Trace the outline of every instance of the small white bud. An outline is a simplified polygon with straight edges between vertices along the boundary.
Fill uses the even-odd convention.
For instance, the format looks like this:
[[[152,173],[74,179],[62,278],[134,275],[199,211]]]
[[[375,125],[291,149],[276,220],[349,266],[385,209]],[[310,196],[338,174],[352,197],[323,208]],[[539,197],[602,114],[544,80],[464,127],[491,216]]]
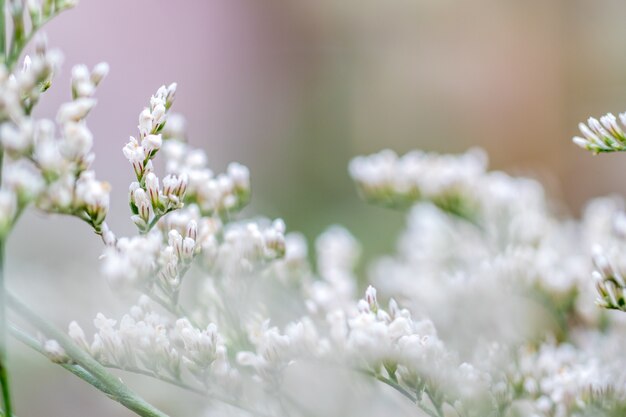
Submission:
[[[91,98],[82,98],[78,98],[78,99],[71,102],[65,103],[59,108],[57,115],[57,121],[62,124],[72,121],[76,122],[85,118],[89,112],[96,105],[96,100]]]
[[[52,362],[57,363],[68,363],[69,359],[63,348],[62,349],[61,345],[55,340],[50,339],[45,341],[43,345],[43,349],[46,355]]]
[[[195,220],[191,220],[188,224],[187,226],[186,233],[186,237],[193,239],[194,241],[197,240],[197,224]]]
[[[156,209],[158,207],[159,199],[159,179],[154,173],[150,172],[145,176],[145,180],[146,188],[147,192],[153,207]]]
[[[90,75],[91,81],[96,86],[108,75],[109,71],[109,64],[105,62],[100,62],[93,68]]]
[[[154,135],[151,134],[146,136],[142,140],[141,145],[144,149],[146,154],[150,155],[154,153],[160,149],[162,145],[162,137],[160,134]]]

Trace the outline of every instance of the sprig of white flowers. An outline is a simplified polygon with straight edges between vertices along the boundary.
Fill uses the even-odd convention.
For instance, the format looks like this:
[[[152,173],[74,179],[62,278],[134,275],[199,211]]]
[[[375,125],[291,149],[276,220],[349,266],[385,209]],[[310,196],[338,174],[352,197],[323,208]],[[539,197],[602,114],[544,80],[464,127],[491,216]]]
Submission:
[[[601,117],[599,121],[592,117],[588,119],[587,123],[580,123],[579,128],[584,137],[575,137],[572,139],[575,144],[596,154],[600,153],[622,151],[626,151],[626,135],[622,127],[626,124],[626,113],[619,114],[619,120],[611,112]]]
[[[246,167],[234,162],[220,175],[210,170],[206,154],[187,143],[184,118],[170,113],[177,85],[161,86],[138,117],[138,137],[131,137],[123,149],[135,176],[129,187],[130,215],[140,234],[118,238],[108,226],[109,186],[91,171],[93,136],[85,120],[96,104],[95,91],[108,72],[107,64],[72,69],[71,100],[60,107],[55,121],[32,118],[32,111],[58,71],[61,58],[40,39],[19,70],[13,68],[25,43],[43,23],[73,3],[68,1],[11,1],[9,9],[13,23],[12,39],[0,70],[0,141],[4,166],[0,183],[0,252],[22,211],[31,203],[44,212],[75,216],[89,224],[104,242],[101,272],[115,290],[136,291],[140,299],[119,321],[98,313],[92,337],[74,320],[65,334],[11,295],[6,304],[43,336],[39,340],[12,323],[10,329],[15,337],[141,416],[167,417],[125,386],[110,370],[119,369],[148,376],[220,400],[255,415],[312,415],[311,409],[288,396],[294,374],[308,382],[311,375],[298,369],[307,363],[329,365],[385,383],[431,417],[471,417],[525,415],[536,417],[562,417],[594,414],[621,417],[626,403],[626,364],[620,354],[626,327],[624,321],[591,308],[589,273],[594,277],[601,307],[626,311],[626,286],[621,258],[626,230],[623,210],[613,198],[592,201],[580,222],[559,219],[551,210],[542,187],[536,181],[488,171],[485,154],[477,149],[458,156],[415,151],[400,157],[391,151],[355,158],[348,167],[360,193],[368,201],[397,208],[409,208],[407,229],[400,236],[397,252],[377,260],[371,267],[366,286],[356,271],[362,246],[347,230],[333,225],[315,241],[315,265],[310,265],[305,238],[287,233],[283,220],[233,218],[250,200],[250,173]],[[626,150],[626,136],[616,117],[609,114],[580,127],[584,138],[573,138],[576,144],[595,153]],[[0,328],[0,372],[5,412],[12,415],[4,357],[4,330]],[[166,175],[160,178],[153,167],[158,154],[164,157]]]

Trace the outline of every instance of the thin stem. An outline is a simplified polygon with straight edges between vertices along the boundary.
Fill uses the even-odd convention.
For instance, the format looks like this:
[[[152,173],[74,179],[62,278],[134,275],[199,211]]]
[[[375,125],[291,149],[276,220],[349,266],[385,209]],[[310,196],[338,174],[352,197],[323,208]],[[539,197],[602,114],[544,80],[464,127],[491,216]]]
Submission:
[[[79,365],[68,363],[59,363],[60,366],[77,376],[104,393],[110,395],[108,388],[87,371]],[[47,354],[38,341],[16,326],[9,323],[8,329],[11,335],[21,342],[42,355],[47,356]]]
[[[442,408],[441,401],[438,401],[435,394],[430,392],[432,391],[426,387],[425,390],[424,390],[433,406],[434,406],[438,417],[444,417],[444,413]]]
[[[397,383],[388,378],[385,377],[372,371],[366,370],[358,370],[358,372],[362,373],[369,376],[373,377],[379,381],[384,383],[398,391],[412,402],[417,403],[416,399],[409,391],[405,389]]]
[[[409,391],[404,388],[397,382],[391,379],[372,371],[364,369],[357,369],[357,372],[373,377],[377,380],[391,387],[400,393],[416,405],[423,411],[431,417],[443,417],[444,415],[440,405],[434,402],[427,390],[427,393],[432,404],[436,408],[436,412],[432,410],[421,402],[418,398],[414,397]]]
[[[182,305],[178,304],[174,304],[171,300],[167,300],[161,297],[153,291],[147,287],[146,293],[151,299],[160,305],[166,310],[175,316],[180,317],[184,317],[188,319],[193,326],[199,329],[203,328],[200,323],[196,322],[192,315],[188,313]]]
[[[12,413],[9,376],[7,362],[6,331],[6,298],[4,272],[6,235],[0,238],[0,383],[2,387],[2,396],[5,413],[11,417]],[[2,176],[4,153],[0,151],[0,186],[2,181]],[[4,4],[1,4],[2,15],[0,15],[0,20],[4,26]],[[3,33],[3,26],[0,30]]]
[[[122,367],[112,364],[104,363],[104,367],[150,377],[169,384],[173,385],[202,396],[211,398],[250,413],[259,417],[271,417],[253,410],[225,397],[198,388],[175,379],[136,367]],[[99,390],[110,396],[112,395],[107,386],[103,384],[90,373],[79,365],[71,363],[58,363],[62,367],[85,381]],[[16,326],[11,324],[9,328],[11,335],[21,342],[42,355],[46,356],[48,355],[37,340]]]
[[[12,70],[14,66],[18,61],[23,51],[25,46],[30,42],[41,27],[42,27],[55,17],[61,12],[68,9],[61,9],[42,19],[38,24],[33,26],[29,33],[24,36],[20,37],[20,42],[15,44],[11,51],[6,51],[6,54],[4,54],[7,66],[10,71]],[[3,38],[1,41],[3,46],[6,42]],[[0,3],[4,4],[4,0],[0,0]]]
[[[59,343],[69,357],[93,376],[99,382],[106,388],[105,393],[111,398],[143,417],[168,417],[167,415],[148,403],[127,387],[121,380],[110,373],[98,362],[86,352],[76,346],[70,338],[47,321],[39,316],[27,306],[10,293],[6,294],[9,307],[28,321],[46,336],[55,340]]]
[[[6,14],[5,0],[0,0],[0,53],[2,62],[6,62],[6,27],[5,12]]]
[[[229,398],[193,386],[184,382],[162,375],[150,371],[135,367],[122,367],[112,364],[102,364],[107,368],[114,369],[150,377],[166,383],[173,385],[201,396],[210,398],[237,408],[259,417],[270,417],[269,415],[261,413],[250,408],[242,405]]]

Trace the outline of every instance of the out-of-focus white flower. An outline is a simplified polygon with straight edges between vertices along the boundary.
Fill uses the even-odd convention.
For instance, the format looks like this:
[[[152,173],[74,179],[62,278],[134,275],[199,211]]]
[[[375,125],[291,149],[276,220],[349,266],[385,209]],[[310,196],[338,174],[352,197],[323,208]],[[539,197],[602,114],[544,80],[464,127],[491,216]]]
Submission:
[[[12,191],[5,189],[0,189],[0,236],[6,236],[12,225],[14,219],[17,213],[17,199],[16,194]]]
[[[75,204],[77,208],[83,208],[91,220],[92,224],[96,227],[100,226],[104,220],[108,212],[109,206],[110,185],[106,182],[96,181],[94,171],[83,171],[76,182],[75,192],[76,200]]]
[[[60,107],[57,116],[57,122],[60,124],[64,124],[72,121],[77,122],[83,120],[96,104],[96,100],[91,98],[79,98],[73,101],[65,103]]]

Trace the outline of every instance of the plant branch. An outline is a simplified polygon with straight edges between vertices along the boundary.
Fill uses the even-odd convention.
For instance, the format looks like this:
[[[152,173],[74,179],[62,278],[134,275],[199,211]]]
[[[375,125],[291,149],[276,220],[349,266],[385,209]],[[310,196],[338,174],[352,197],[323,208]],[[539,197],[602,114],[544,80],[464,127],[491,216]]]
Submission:
[[[91,374],[79,365],[70,363],[57,363],[62,367],[77,376],[104,393],[110,395],[108,388],[104,385]],[[45,356],[49,356],[37,340],[13,324],[9,324],[8,329],[11,335],[24,344],[39,353]]]
[[[28,321],[46,336],[57,341],[65,351],[68,356],[78,365],[88,372],[106,389],[105,393],[111,398],[143,417],[168,417],[167,415],[148,403],[127,387],[121,380],[110,373],[98,362],[86,352],[76,346],[70,338],[47,321],[39,316],[13,295],[8,292],[7,297],[8,306],[15,312]]]
[[[136,367],[123,367],[112,364],[104,363],[104,367],[140,375],[147,376],[178,387],[202,396],[211,398],[255,415],[259,417],[269,417],[268,415],[262,414],[225,397],[198,388],[179,380]],[[88,383],[112,398],[107,386],[103,384],[90,373],[78,364],[72,363],[57,363],[62,367]],[[37,339],[34,338],[16,326],[11,324],[9,330],[12,336],[32,349],[45,356],[48,356]]]

